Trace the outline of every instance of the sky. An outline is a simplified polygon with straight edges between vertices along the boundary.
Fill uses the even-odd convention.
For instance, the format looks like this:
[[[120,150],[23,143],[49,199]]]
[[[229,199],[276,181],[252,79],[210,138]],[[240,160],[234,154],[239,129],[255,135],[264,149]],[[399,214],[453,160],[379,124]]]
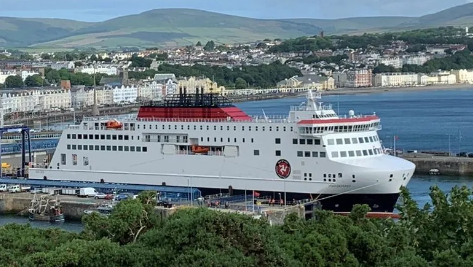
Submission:
[[[144,12],[148,10],[162,8],[191,8],[247,17],[268,19],[287,18],[317,18],[326,19],[350,17],[375,16],[420,16],[440,11],[447,8],[471,2],[472,0],[352,0],[99,0],[16,0],[12,1],[0,0],[0,16],[34,18],[59,18],[86,21],[101,21],[116,17]]]

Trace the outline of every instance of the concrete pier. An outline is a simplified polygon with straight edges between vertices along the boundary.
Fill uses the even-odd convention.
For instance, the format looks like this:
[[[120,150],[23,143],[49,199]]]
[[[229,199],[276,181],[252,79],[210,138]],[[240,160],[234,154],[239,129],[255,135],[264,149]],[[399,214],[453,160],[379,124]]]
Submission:
[[[415,174],[428,175],[431,169],[438,169],[441,175],[454,175],[469,176],[473,176],[473,158],[457,157],[449,157],[435,156],[427,154],[417,153],[411,153],[401,156],[405,159],[410,161],[416,165],[416,169]]]

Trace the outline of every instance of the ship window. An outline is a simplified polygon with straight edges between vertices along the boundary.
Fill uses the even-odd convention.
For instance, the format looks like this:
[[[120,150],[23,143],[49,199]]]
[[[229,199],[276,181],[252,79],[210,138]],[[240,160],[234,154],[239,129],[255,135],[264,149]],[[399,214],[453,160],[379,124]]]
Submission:
[[[298,139],[293,139],[293,144],[298,144]]]
[[[313,151],[312,153],[312,157],[318,157],[318,152],[317,151]]]
[[[244,131],[244,126],[242,126],[242,131]]]
[[[361,150],[357,150],[356,152],[356,156],[362,156],[362,154]]]
[[[373,137],[371,135],[369,138],[370,142],[374,142]]]
[[[117,135],[112,135],[112,140],[117,140]]]
[[[111,135],[106,135],[106,139],[109,140],[111,139]]]
[[[338,173],[338,178],[342,178],[343,174],[342,176],[342,173]]]
[[[277,125],[276,130],[277,131],[279,131],[279,127]]]
[[[76,150],[77,146],[76,145],[72,145],[72,150]]]
[[[88,150],[88,145],[83,145],[83,150]]]
[[[207,142],[210,142],[210,138],[208,136],[207,138]]]
[[[82,145],[78,145],[78,150],[82,150]]]
[[[275,152],[275,156],[281,156],[281,151],[280,150],[276,150]]]
[[[352,143],[354,144],[358,144],[358,139],[356,138],[352,138]]]
[[[203,142],[203,137],[201,137],[201,142]],[[166,141],[166,137],[165,140],[165,142],[167,142],[169,141]]]
[[[275,140],[275,144],[281,144],[281,139],[280,138],[276,138]]]
[[[243,137],[242,142],[245,143],[245,138],[244,139]]]
[[[320,145],[321,143],[320,139],[314,139],[314,145]]]
[[[258,131],[258,126],[255,126],[255,131]]]
[[[338,158],[338,151],[333,151],[332,154],[332,158]]]
[[[304,145],[305,143],[305,139],[299,139],[299,144]]]
[[[142,152],[147,152],[147,147],[142,147]]]
[[[214,142],[217,142],[217,138],[215,136],[214,138]]]
[[[71,145],[69,143],[67,146],[68,151],[69,150],[71,149]]]
[[[99,149],[99,145],[95,145],[95,150],[98,151]]]
[[[253,137],[252,139],[251,137],[251,143],[255,142],[254,141]]]
[[[304,154],[305,157],[311,157],[311,152],[309,151],[305,151]]]
[[[168,125],[168,129],[170,130],[171,129],[171,125]],[[201,128],[201,130],[202,130],[202,129]]]
[[[117,146],[112,146],[112,151],[117,151]]]
[[[88,138],[91,140],[93,139],[93,135],[91,134],[90,133]]]
[[[187,125],[187,130],[190,130],[190,125]]]
[[[290,131],[293,132],[293,127],[290,127]]]
[[[368,151],[367,150],[363,150],[363,155],[366,156],[368,155]]]
[[[208,132],[209,130],[209,126],[207,124],[206,129]]]
[[[229,137],[227,142],[230,142],[230,138]]]
[[[341,157],[347,157],[347,152],[345,151],[341,151],[340,154]]]
[[[345,138],[344,140],[345,144],[351,144],[350,139],[351,138]]]
[[[251,131],[251,126],[249,126],[248,129],[248,131]]]
[[[255,156],[259,156],[260,155],[259,150],[254,150],[254,154]]]
[[[364,143],[363,138],[361,137],[358,138],[360,144]]]
[[[141,152],[141,147],[137,146],[136,148],[136,152]]]
[[[365,143],[368,143],[369,141],[368,137],[364,137]]]
[[[320,156],[321,158],[325,158],[326,156],[326,152],[320,152]]]
[[[93,145],[89,145],[89,150],[93,150]]]
[[[77,137],[77,139],[82,139],[82,134],[78,134]]]
[[[127,151],[125,152],[129,151],[129,146],[124,146],[124,151]]]
[[[105,151],[105,145],[101,145],[101,150],[104,151]]]
[[[124,135],[124,140],[129,140],[129,136],[128,135]]]
[[[105,135],[100,135],[100,139],[103,140],[105,140]]]
[[[342,145],[343,143],[343,139],[336,139],[337,146],[338,145]]]
[[[372,149],[370,149],[368,150],[369,154],[369,155],[373,155],[374,154]]]
[[[72,139],[76,139],[76,134],[72,134]]]
[[[265,126],[262,126],[262,131],[265,131]]]
[[[350,157],[354,157],[355,156],[355,152],[354,151],[350,151],[348,152],[349,156]]]
[[[352,175],[352,178],[355,179],[355,175]]]
[[[229,131],[230,130],[230,126],[227,126],[227,131]]]
[[[66,154],[61,154],[61,163],[62,165],[66,165]]]
[[[297,157],[303,157],[303,152],[301,151],[297,151]]]
[[[237,138],[234,138],[234,142],[236,143],[237,142]]]
[[[137,125],[137,129],[140,129],[140,125],[138,123]]]
[[[118,146],[118,151],[123,151],[123,146]]]
[[[220,142],[223,142],[223,138],[220,138]]]
[[[134,146],[130,146],[130,151],[133,152],[135,151],[135,147]]]
[[[327,176],[327,174],[323,174],[323,177],[326,178]]]
[[[118,140],[123,140],[123,135],[118,135]]]
[[[235,126],[233,128],[235,132],[237,129],[237,127]]]
[[[312,145],[313,143],[313,139],[307,139],[307,145]]]
[[[270,125],[269,130],[270,131],[272,131],[272,127]]]
[[[107,146],[106,149],[107,147],[107,151],[111,151],[111,146]]]
[[[283,130],[284,131],[286,131],[286,127],[284,125]]]
[[[334,139],[328,139],[328,145],[334,145]]]
[[[137,136],[137,140],[140,140],[140,136]]]
[[[67,134],[67,139],[70,139],[71,137],[71,135],[69,134]]]

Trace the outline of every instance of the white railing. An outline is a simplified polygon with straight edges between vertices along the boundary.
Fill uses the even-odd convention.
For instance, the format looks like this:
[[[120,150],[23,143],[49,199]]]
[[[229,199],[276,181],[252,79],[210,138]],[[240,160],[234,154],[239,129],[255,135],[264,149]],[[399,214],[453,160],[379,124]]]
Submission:
[[[307,109],[307,105],[303,104],[305,105],[294,106],[291,106],[290,109],[292,111],[306,111]],[[327,104],[329,105],[317,105],[317,110],[333,110],[333,108],[332,104]]]

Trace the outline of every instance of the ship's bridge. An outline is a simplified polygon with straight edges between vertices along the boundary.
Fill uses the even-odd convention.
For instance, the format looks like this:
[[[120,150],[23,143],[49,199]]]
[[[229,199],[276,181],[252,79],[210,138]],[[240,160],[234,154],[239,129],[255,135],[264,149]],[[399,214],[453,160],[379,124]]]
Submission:
[[[333,110],[332,105],[325,105],[321,102],[317,102],[316,99],[321,99],[321,94],[317,92],[315,94],[309,91],[307,97],[307,102],[300,105],[292,107],[289,116],[290,121],[297,122],[299,134],[303,136],[322,136],[328,134],[344,132],[360,132],[381,130],[380,119],[375,113],[371,115],[355,115],[354,111],[350,109],[348,116],[338,116],[336,112]]]

